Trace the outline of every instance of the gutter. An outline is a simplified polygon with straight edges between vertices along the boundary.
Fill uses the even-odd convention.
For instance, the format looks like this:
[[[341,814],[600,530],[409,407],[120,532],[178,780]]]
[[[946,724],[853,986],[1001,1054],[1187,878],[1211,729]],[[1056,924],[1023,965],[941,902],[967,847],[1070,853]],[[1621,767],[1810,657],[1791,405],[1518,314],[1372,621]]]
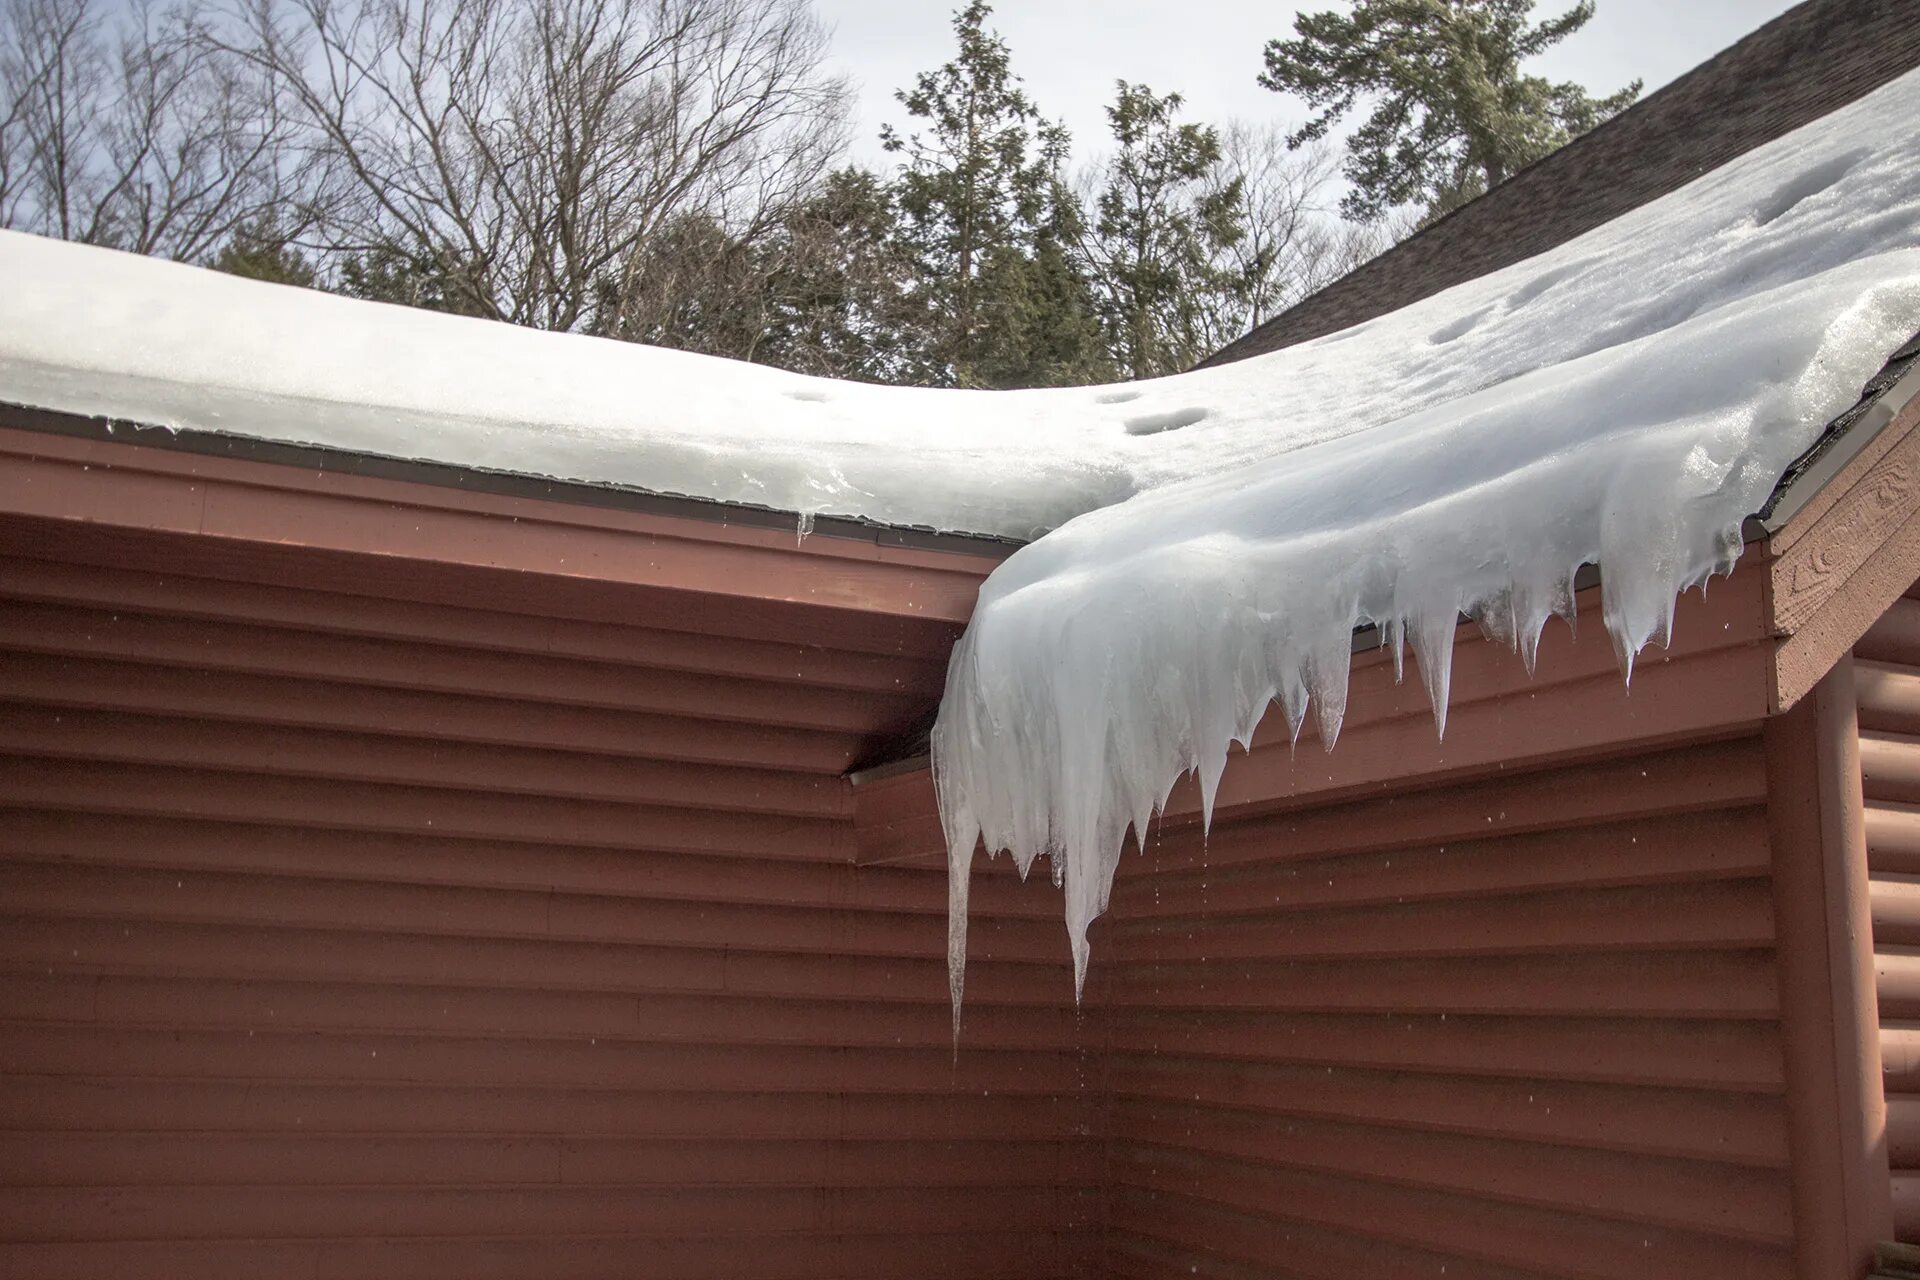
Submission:
[[[1839,418],[1789,467],[1761,512],[1747,519],[1743,531],[1747,542],[1768,538],[1780,530],[1920,394],[1920,334],[1891,355],[1884,369],[1865,387],[1861,400]]]
[[[819,516],[806,526],[800,513],[755,504],[733,503],[626,486],[559,479],[478,467],[409,459],[194,429],[172,429],[121,419],[80,415],[0,401],[0,425],[73,438],[165,449],[177,452],[421,484],[487,494],[711,522],[731,526],[780,530],[806,537],[820,536],[850,539],[886,547],[977,555],[1000,561],[1026,543],[1021,540],[992,535],[941,532],[928,527],[890,525],[854,517]]]

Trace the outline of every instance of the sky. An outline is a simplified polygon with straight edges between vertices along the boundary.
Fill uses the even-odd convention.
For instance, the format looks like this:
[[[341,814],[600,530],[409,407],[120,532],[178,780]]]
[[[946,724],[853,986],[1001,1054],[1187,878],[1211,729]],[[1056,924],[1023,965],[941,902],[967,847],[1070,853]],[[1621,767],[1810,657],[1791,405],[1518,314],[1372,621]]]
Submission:
[[[1233,118],[1297,124],[1305,117],[1296,103],[1257,86],[1265,41],[1289,34],[1296,8],[1325,9],[1333,0],[1297,5],[1264,0],[1000,0],[991,21],[1011,45],[1012,64],[1043,114],[1064,119],[1074,136],[1076,159],[1085,161],[1100,150],[1116,78],[1147,83],[1159,92],[1179,91],[1188,102],[1188,119],[1217,123]],[[1599,95],[1611,92],[1638,76],[1650,92],[1792,6],[1795,0],[1599,0],[1597,15],[1586,27],[1528,66],[1542,75],[1579,81]],[[952,56],[951,15],[959,0],[815,0],[816,11],[833,30],[832,61],[858,86],[859,100],[853,121],[853,157],[872,166],[888,162],[875,137],[882,123],[908,123],[892,93]],[[1558,14],[1570,0],[1542,0],[1538,13]]]

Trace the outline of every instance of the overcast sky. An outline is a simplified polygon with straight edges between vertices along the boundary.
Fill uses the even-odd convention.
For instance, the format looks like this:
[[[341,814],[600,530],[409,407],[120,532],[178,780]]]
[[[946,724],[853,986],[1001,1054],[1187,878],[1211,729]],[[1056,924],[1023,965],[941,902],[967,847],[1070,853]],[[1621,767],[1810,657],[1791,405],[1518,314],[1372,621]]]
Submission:
[[[1327,8],[1329,0],[1296,5],[1265,0],[1001,0],[991,21],[1011,45],[1012,64],[1043,113],[1066,121],[1074,136],[1077,159],[1104,149],[1104,105],[1112,99],[1114,80],[1144,81],[1159,92],[1179,91],[1189,103],[1189,119],[1219,122],[1232,118],[1298,122],[1302,115],[1291,101],[1256,85],[1266,40],[1289,34],[1294,10]],[[1602,95],[1639,76],[1652,91],[1792,6],[1795,0],[1599,0],[1597,15],[1585,28],[1531,66],[1554,79],[1575,79]],[[833,30],[833,58],[860,89],[853,136],[855,158],[874,165],[886,160],[875,139],[881,123],[908,123],[892,93],[952,56],[951,14],[961,0],[816,0],[816,9]],[[1543,0],[1540,14],[1559,13],[1565,3]]]

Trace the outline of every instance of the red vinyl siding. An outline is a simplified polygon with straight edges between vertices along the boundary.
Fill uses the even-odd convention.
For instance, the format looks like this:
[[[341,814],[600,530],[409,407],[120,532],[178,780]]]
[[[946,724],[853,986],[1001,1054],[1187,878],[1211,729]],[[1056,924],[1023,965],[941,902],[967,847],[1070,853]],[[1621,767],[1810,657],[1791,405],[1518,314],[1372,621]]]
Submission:
[[[1382,795],[1280,820],[1257,818],[1154,842],[1123,878],[1096,954],[1109,1031],[1111,1273],[1144,1279],[1219,1267],[1219,1275],[1288,1277],[1417,1276],[1765,1277],[1791,1275],[1792,1220],[1770,899],[1765,761],[1756,738],[1742,738]],[[1607,798],[1543,820],[1528,801],[1543,796]],[[1406,802],[1424,807],[1417,832],[1397,820]]]
[[[778,1278],[1063,1277],[1084,1274],[1095,1247],[1101,1162],[1061,936],[1046,894],[1006,884],[983,893],[968,1048],[956,1063],[948,1035],[941,872],[854,866],[848,765],[922,714],[952,629],[880,627],[825,648],[763,611],[752,639],[728,617],[620,606],[597,585],[432,575],[417,565],[334,561],[319,575],[310,554],[197,555],[191,541],[117,539],[21,520],[0,563],[0,1246],[0,1274],[38,1277],[263,1276]]]
[[[1462,636],[1447,740],[1435,742],[1424,690],[1376,652],[1356,656],[1344,737],[1330,755],[1267,724],[1227,771],[1210,837],[1186,782],[1096,926],[1087,1008],[1074,1010],[1057,891],[989,862],[976,870],[964,1040],[955,1053],[946,1009],[944,861],[925,768],[849,773],[911,748],[932,716],[950,648],[990,557],[750,529],[0,431],[0,1276],[631,1277],[696,1280],[1483,1277],[1822,1277],[1861,1244],[1867,1195],[1822,1190],[1870,1169],[1846,1133],[1847,1067],[1872,1062],[1870,996],[1857,1003],[1851,1049],[1836,1020],[1870,845],[1895,1166],[1920,1170],[1901,953],[1920,774],[1900,740],[1920,736],[1920,601],[1900,604],[1858,650],[1859,732],[1838,680],[1771,721],[1780,635],[1763,570],[1684,598],[1673,648],[1643,655],[1626,695],[1590,592],[1577,635],[1554,623],[1531,676],[1505,647]]]
[[[1854,651],[1877,983],[1887,1109],[1888,1160],[1891,1167],[1896,1234],[1903,1241],[1920,1244],[1920,589],[1910,589],[1857,644]]]
[[[1403,1277],[1731,1280],[1795,1275],[1796,1207],[1774,902],[1774,858],[1757,577],[1742,576],[1682,601],[1672,649],[1644,653],[1625,693],[1591,593],[1575,632],[1551,623],[1534,677],[1506,647],[1460,632],[1447,737],[1438,743],[1417,675],[1397,684],[1382,654],[1357,656],[1345,730],[1330,755],[1309,734],[1293,748],[1282,727],[1229,766],[1222,792],[1236,797],[1206,836],[1183,809],[1122,861],[1109,917],[1096,925],[1090,997],[1102,1020],[1108,1137],[1107,1273],[1136,1280],[1207,1274],[1239,1280],[1396,1280]]]

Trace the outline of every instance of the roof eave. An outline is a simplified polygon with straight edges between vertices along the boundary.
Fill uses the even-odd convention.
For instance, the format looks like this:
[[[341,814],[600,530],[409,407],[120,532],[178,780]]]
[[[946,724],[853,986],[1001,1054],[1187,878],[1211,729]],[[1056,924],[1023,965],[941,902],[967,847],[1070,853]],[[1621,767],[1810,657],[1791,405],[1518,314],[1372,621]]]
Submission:
[[[1769,537],[1788,526],[1816,495],[1826,488],[1920,393],[1920,335],[1890,356],[1885,372],[1868,387],[1859,405],[1834,421],[1814,444],[1790,467],[1777,486],[1765,510],[1748,521],[1748,538]]]
[[[0,401],[0,428],[41,432],[73,438],[157,448],[197,455],[442,487],[463,491],[779,531],[795,536],[847,539],[886,546],[1003,558],[1025,543],[1019,539],[882,523],[857,517],[819,516],[809,521],[798,512],[750,503],[731,502],[608,483],[577,481],[461,464],[444,463],[289,442],[235,433],[173,428],[123,419],[70,413]]]
[[[798,538],[792,516],[522,477],[187,434],[0,406],[0,518],[158,538],[193,538],[201,546],[305,548],[324,554],[404,559],[490,573],[506,572],[637,590],[663,602],[700,596],[784,609],[841,625],[957,628],[969,619],[980,582],[1013,548],[995,541],[912,536],[850,522]]]
[[[1920,343],[1918,339],[1895,358],[1907,362],[1797,463],[1757,523],[1763,539],[1767,620],[1776,644],[1768,702],[1773,713],[1788,711],[1840,662],[1866,632],[1920,577]]]

